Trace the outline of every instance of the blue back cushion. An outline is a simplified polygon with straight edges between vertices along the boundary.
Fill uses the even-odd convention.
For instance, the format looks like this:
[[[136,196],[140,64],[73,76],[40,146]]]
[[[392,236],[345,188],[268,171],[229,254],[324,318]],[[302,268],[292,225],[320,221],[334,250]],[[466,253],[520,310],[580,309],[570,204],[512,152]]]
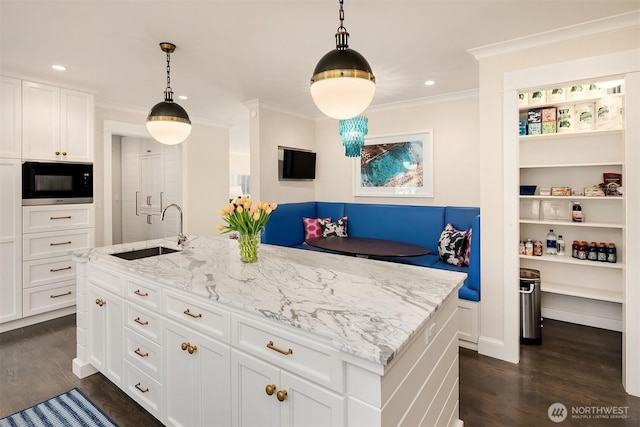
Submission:
[[[473,222],[476,216],[480,214],[480,209],[475,207],[446,207],[446,211],[444,221],[444,225],[451,223],[456,229],[462,231],[467,230],[473,226]]]
[[[432,253],[437,253],[437,245],[440,233],[443,227],[445,207],[430,206],[426,210],[424,206],[391,205],[373,204],[345,204],[345,213],[348,217],[348,232],[351,237],[365,237],[399,241],[421,245],[429,248]]]
[[[264,229],[261,240],[264,243],[283,246],[293,246],[301,244],[304,240],[304,226],[302,221],[302,217],[316,218],[316,202],[303,202],[301,203],[290,203],[279,205],[276,210],[272,212],[271,216]]]
[[[333,223],[334,222],[345,216],[345,204],[338,202],[317,202],[317,206],[316,210],[318,218],[325,218],[330,217]]]

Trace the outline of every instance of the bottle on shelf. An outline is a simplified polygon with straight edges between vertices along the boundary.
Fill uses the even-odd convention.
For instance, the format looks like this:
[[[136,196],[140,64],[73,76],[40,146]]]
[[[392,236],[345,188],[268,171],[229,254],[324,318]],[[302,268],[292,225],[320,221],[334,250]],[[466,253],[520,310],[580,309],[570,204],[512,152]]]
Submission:
[[[590,242],[587,256],[587,260],[592,261],[597,261],[598,259],[598,249],[596,245],[596,242]]]
[[[531,239],[527,239],[527,241],[525,244],[525,255],[532,256],[534,251],[534,247],[533,243]]]
[[[519,253],[520,255],[524,255],[526,254],[526,250],[525,243],[524,241],[520,241],[519,246]],[[606,261],[606,257],[605,255],[605,259]]]
[[[547,233],[546,242],[546,254],[551,255],[556,255],[557,253],[557,238],[553,230],[554,229],[550,229],[548,235]]]
[[[581,260],[586,260],[587,258],[588,247],[586,241],[582,241],[579,243],[578,250],[578,256],[577,258]]]
[[[572,211],[572,222],[583,222],[584,220],[584,215],[582,211],[582,206],[581,208],[580,202],[573,202]]]
[[[558,256],[564,256],[565,254],[565,242],[562,235],[559,235],[557,241],[557,248],[556,252]]]
[[[600,242],[598,248],[598,253],[597,260],[600,262],[606,262],[607,260],[607,250],[606,246],[604,242]]]
[[[572,257],[574,258],[578,258],[579,241],[578,240],[574,240],[572,244]]]
[[[607,262],[614,263],[618,262],[617,261],[617,250],[614,243],[609,243],[607,253]]]
[[[537,240],[533,243],[534,247],[533,254],[535,256],[542,256],[543,252],[543,246],[541,241]]]

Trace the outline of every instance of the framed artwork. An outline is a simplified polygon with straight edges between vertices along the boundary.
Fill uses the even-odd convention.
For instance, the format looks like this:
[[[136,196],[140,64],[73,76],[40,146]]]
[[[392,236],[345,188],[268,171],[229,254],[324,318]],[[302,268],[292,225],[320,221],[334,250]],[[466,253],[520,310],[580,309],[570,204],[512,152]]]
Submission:
[[[361,150],[361,156],[354,159],[354,196],[384,197],[434,197],[433,184],[433,136],[432,129],[418,132],[378,136],[365,138],[365,143]]]

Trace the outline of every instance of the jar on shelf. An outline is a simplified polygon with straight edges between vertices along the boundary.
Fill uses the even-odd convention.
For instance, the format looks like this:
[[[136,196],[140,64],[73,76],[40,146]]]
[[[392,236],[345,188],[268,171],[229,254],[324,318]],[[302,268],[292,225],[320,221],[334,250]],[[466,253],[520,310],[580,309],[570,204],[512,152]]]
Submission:
[[[587,260],[592,261],[597,261],[598,259],[598,249],[596,245],[596,242],[590,242],[588,251],[587,256]]]
[[[607,248],[605,243],[604,242],[600,242],[598,248],[598,253],[597,260],[600,262],[607,262]]]
[[[581,260],[587,260],[588,246],[586,241],[582,241],[579,243],[578,250],[578,254],[577,258]]]
[[[617,261],[617,250],[614,243],[609,243],[607,251],[607,262],[614,263],[618,262]]]
[[[578,240],[574,240],[572,244],[572,257],[574,258],[578,258],[579,242]]]
[[[527,241],[525,244],[525,255],[532,256],[534,252],[534,247],[533,243],[531,239],[527,239]]]
[[[533,245],[534,248],[533,253],[534,256],[542,256],[543,252],[543,246],[541,241],[537,240],[536,240]]]

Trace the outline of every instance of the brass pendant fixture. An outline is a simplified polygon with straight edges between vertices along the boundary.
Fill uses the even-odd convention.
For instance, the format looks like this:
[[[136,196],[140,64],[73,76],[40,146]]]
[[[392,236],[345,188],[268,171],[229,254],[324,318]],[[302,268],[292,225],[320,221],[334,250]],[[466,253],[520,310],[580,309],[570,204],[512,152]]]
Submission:
[[[166,53],[167,64],[166,68],[167,74],[167,86],[164,93],[164,101],[159,103],[152,107],[146,120],[146,128],[154,139],[163,144],[172,145],[178,144],[184,141],[189,135],[191,131],[191,122],[187,113],[182,107],[173,101],[173,92],[170,85],[170,54],[174,52],[176,47],[173,43],[164,42],[160,44],[161,50]]]

